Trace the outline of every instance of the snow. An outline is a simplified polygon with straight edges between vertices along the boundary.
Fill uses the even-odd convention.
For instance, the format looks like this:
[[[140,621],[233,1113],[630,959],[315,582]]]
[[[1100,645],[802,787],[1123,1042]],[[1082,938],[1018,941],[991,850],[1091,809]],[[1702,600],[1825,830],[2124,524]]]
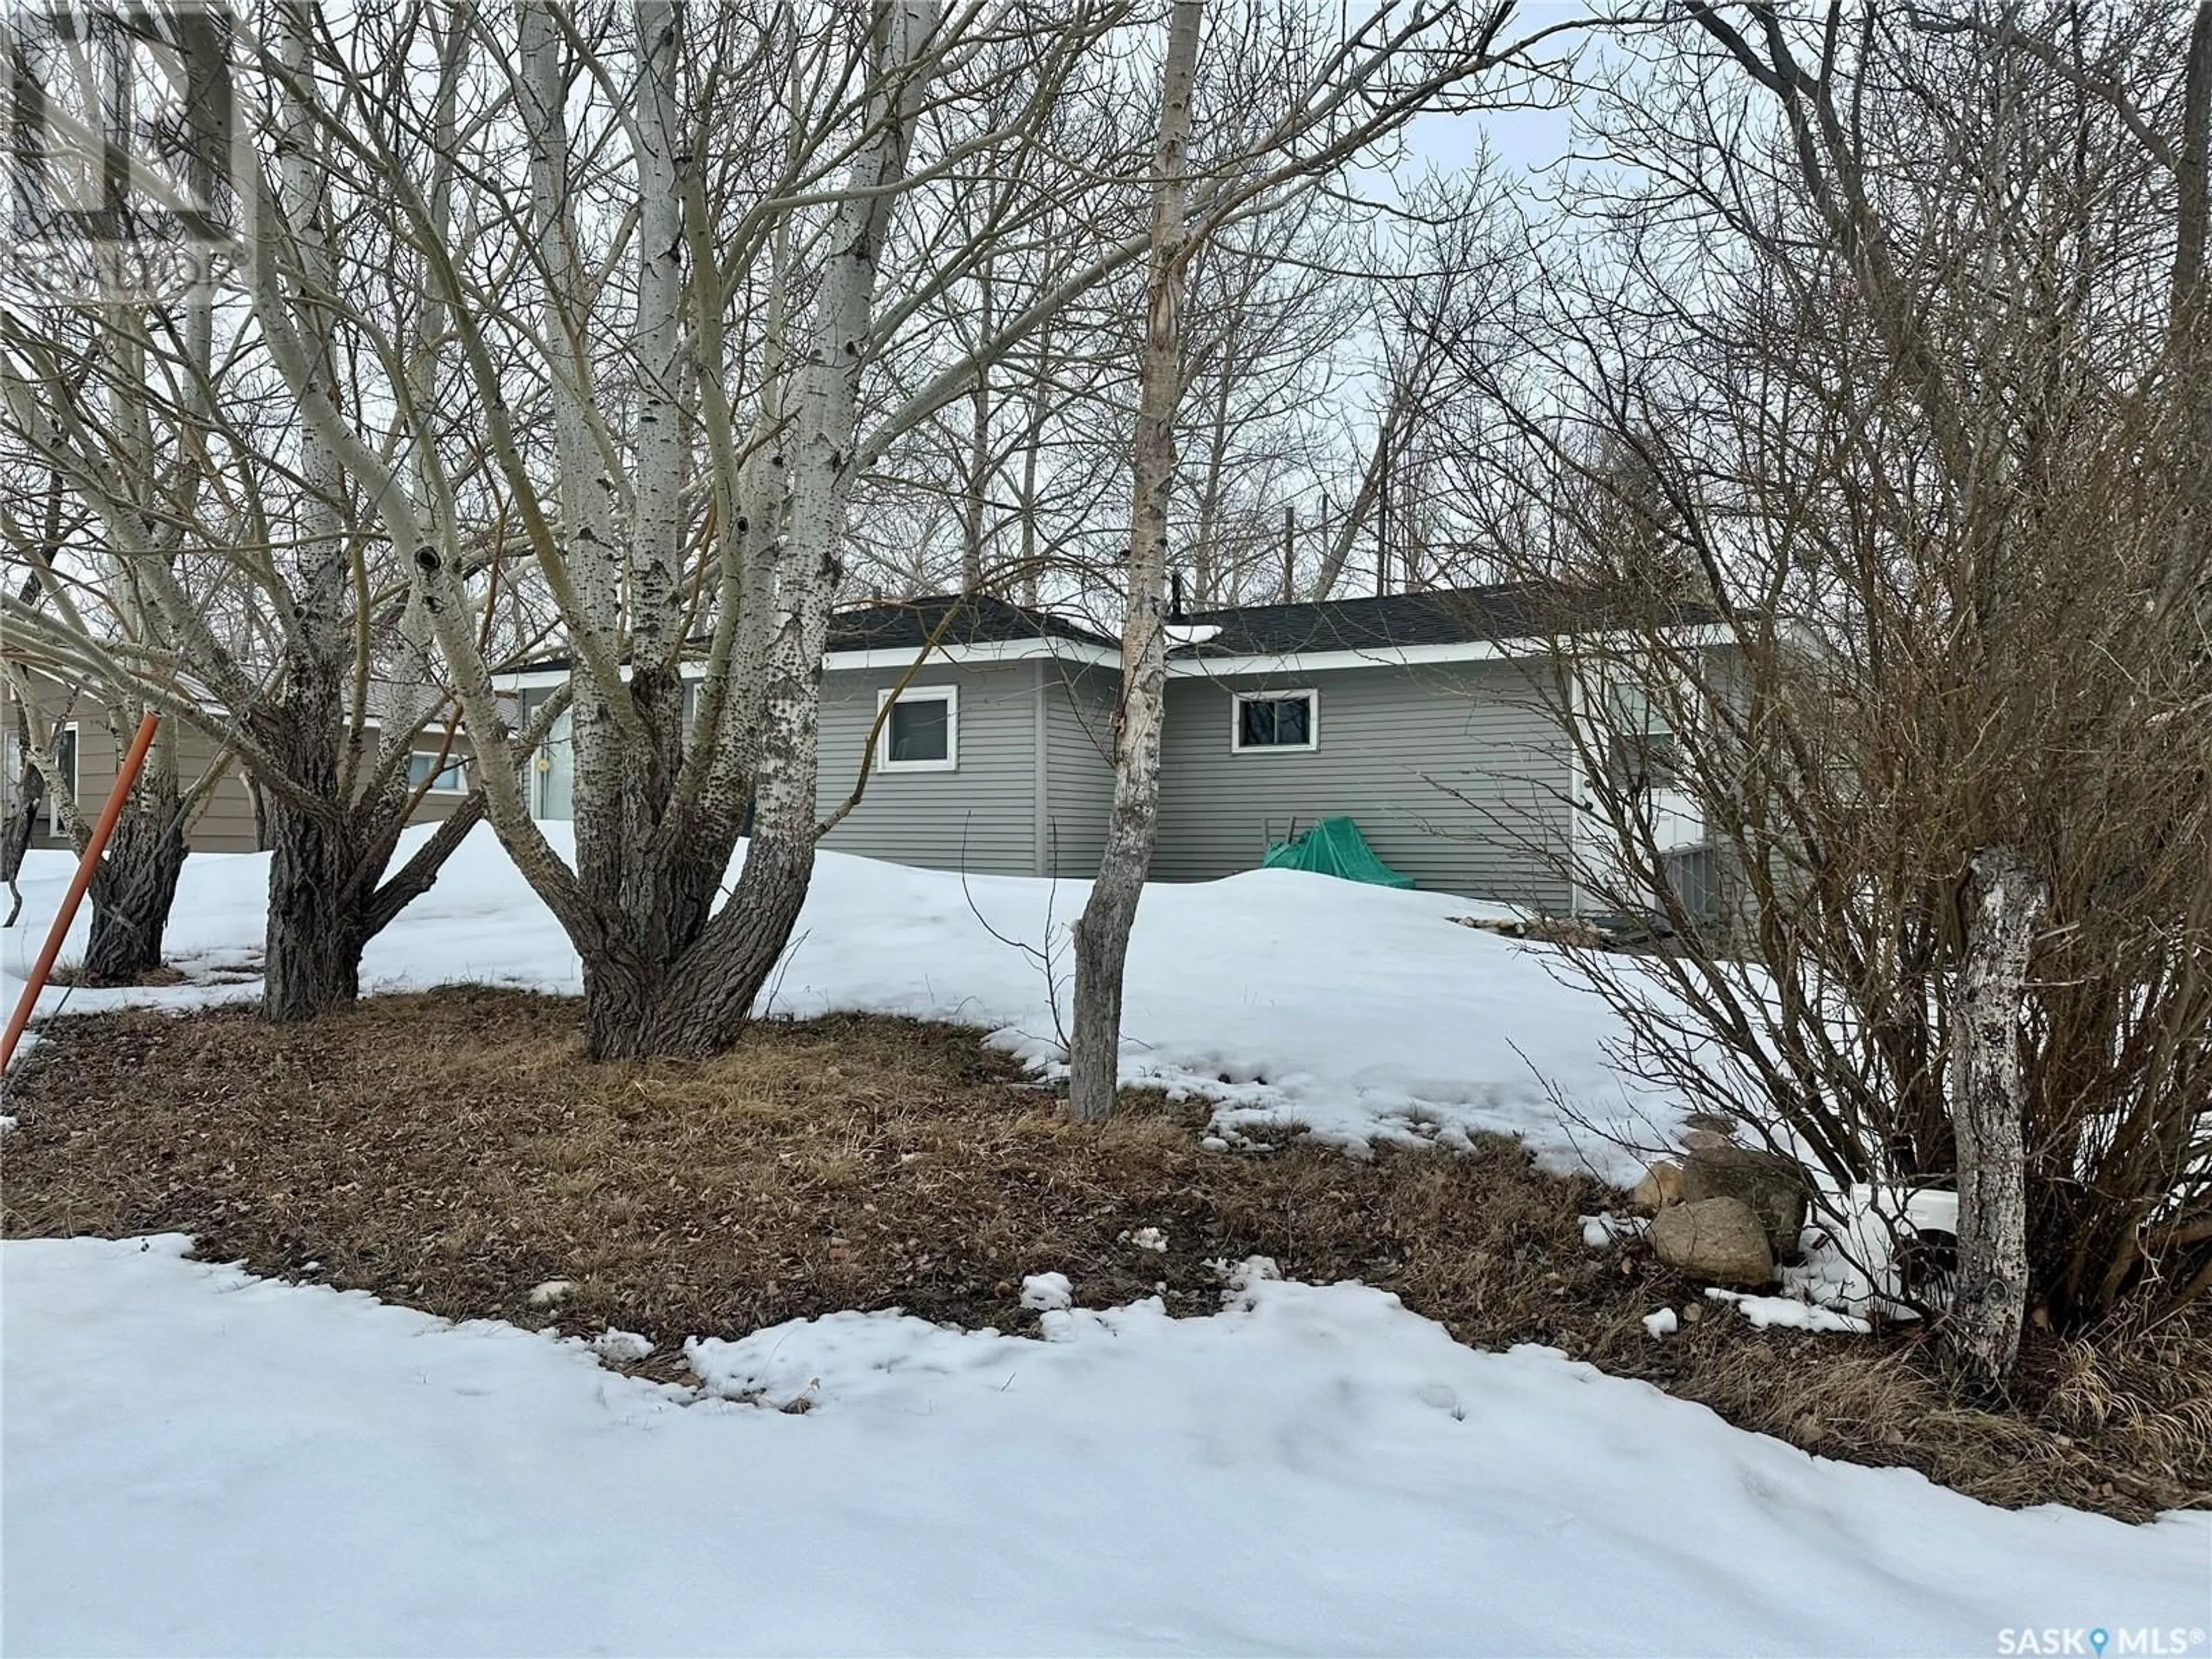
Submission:
[[[1547,1167],[1588,1168],[1625,1186],[1642,1174],[1642,1163],[1573,1119],[1648,1145],[1665,1145],[1679,1125],[1679,1103],[1633,1086],[1607,1060],[1604,1045],[1626,1035],[1597,998],[1553,976],[1558,952],[1450,923],[1470,902],[1451,895],[1379,889],[1304,872],[1257,870],[1208,884],[1153,884],[1143,899],[1130,952],[1121,1064],[1122,1080],[1218,1103],[1213,1136],[1237,1151],[1273,1146],[1294,1126],[1357,1154],[1382,1141],[1464,1146],[1476,1131],[1521,1134]],[[938,872],[824,851],[790,952],[763,997],[764,1010],[792,1016],[860,1009],[969,1024],[1048,1077],[1058,1075],[1070,991],[1064,972],[1051,990],[1036,963],[991,930],[1068,959],[1065,929],[1084,904],[1087,884]],[[489,831],[479,826],[455,854],[434,887],[368,947],[364,986],[382,990],[474,980],[575,994],[581,972],[566,939]],[[265,908],[266,855],[198,855],[186,861],[173,917],[169,952],[196,983],[110,992],[50,987],[40,1007],[81,1012],[134,1002],[178,1008],[254,997]],[[24,921],[0,937],[0,995],[11,1001],[69,878],[64,854],[33,853],[26,863]],[[401,858],[428,831],[418,828],[401,842]],[[81,950],[88,918],[79,916],[71,950]],[[546,829],[566,851],[568,826]]]
[[[1219,636],[1223,630],[1219,625],[1179,623],[1170,623],[1164,625],[1163,630],[1170,647],[1184,647],[1206,643]]]
[[[1838,1195],[1833,1182],[1820,1178],[1827,1212],[1840,1219],[1814,1230],[1803,1267],[1784,1272],[1784,1289],[1806,1299],[1855,1314],[1878,1311],[1902,1319],[1919,1316],[1899,1298],[1903,1291],[1896,1255],[1898,1243],[1923,1231],[1956,1236],[1959,1200],[1956,1192],[1855,1184]]]
[[[7,1537],[0,1647],[9,1652],[460,1653],[1990,1652],[2004,1630],[2085,1627],[2123,1607],[2131,1625],[2200,1626],[2212,1582],[2212,1516],[2176,1514],[2143,1528],[2057,1509],[2005,1514],[1896,1471],[1832,1463],[1539,1346],[1478,1353],[1373,1289],[1285,1283],[1272,1261],[1222,1262],[1224,1311],[1177,1322],[1156,1301],[1087,1310],[1063,1272],[1023,1279],[1036,1336],[951,1330],[896,1313],[839,1313],[723,1340],[672,1332],[701,1383],[692,1391],[610,1371],[655,1352],[647,1336],[611,1328],[588,1341],[430,1316],[185,1259],[178,1238],[0,1243]],[[1451,923],[1467,901],[1267,871],[1146,891],[1130,957],[1122,1078],[1216,1103],[1206,1148],[1256,1156],[1300,1128],[1356,1154],[1386,1141],[1462,1145],[1480,1130],[1519,1133],[1546,1164],[1633,1182],[1642,1164],[1602,1134],[1663,1145],[1679,1125],[1676,1103],[1633,1089],[1606,1059],[1622,1033],[1598,999],[1553,976],[1554,952]],[[778,1015],[857,1009],[963,1021],[1051,1078],[1067,993],[995,931],[1061,961],[1083,884],[944,873],[824,853],[793,948],[762,1005]],[[370,989],[483,981],[575,992],[574,951],[483,829],[364,959]],[[42,1012],[140,1003],[176,1008],[256,996],[266,859],[189,860],[170,937],[192,984],[129,992],[49,989]],[[23,926],[0,937],[0,998],[9,1001],[69,875],[65,858],[30,856]],[[1797,1297],[1716,1293],[1758,1324],[1863,1328]],[[1612,1244],[1644,1224],[1607,1213],[1583,1218],[1592,1246]],[[1837,1275],[1826,1243],[1788,1291]],[[1655,1340],[1680,1328],[1666,1307],[1643,1321]],[[1167,1236],[1146,1225],[1127,1244],[1164,1251]]]
[[[2000,1512],[1932,1486],[1915,1473],[1832,1463],[1543,1348],[1477,1353],[1376,1291],[1247,1277],[1221,1315],[1173,1321],[1154,1304],[1055,1313],[1057,1341],[949,1330],[897,1314],[841,1314],[694,1349],[714,1389],[705,1398],[601,1369],[587,1346],[484,1322],[454,1326],[357,1294],[279,1284],[180,1258],[176,1239],[32,1241],[3,1245],[7,1585],[0,1643],[9,1653],[450,1654],[710,1653],[1984,1654],[2008,1628],[2203,1625],[2212,1516],[2177,1514],[2141,1528],[2065,1510]]]
[[[1073,1304],[1073,1286],[1067,1276],[1059,1271],[1024,1276],[1020,1290],[1019,1303],[1023,1308],[1039,1311],[1066,1309]]]
[[[1650,1224],[1650,1218],[1636,1215],[1617,1216],[1607,1211],[1594,1215],[1583,1215],[1579,1218],[1583,1243],[1589,1248],[1601,1249],[1609,1248],[1619,1242],[1640,1238],[1648,1234]]]
[[[601,1359],[614,1364],[635,1363],[648,1358],[654,1350],[655,1344],[644,1335],[610,1327],[590,1342],[591,1348]]]
[[[1791,1296],[1759,1295],[1709,1287],[1705,1294],[1712,1300],[1734,1304],[1755,1327],[1793,1328],[1821,1334],[1869,1334],[1872,1328],[1869,1321]]]

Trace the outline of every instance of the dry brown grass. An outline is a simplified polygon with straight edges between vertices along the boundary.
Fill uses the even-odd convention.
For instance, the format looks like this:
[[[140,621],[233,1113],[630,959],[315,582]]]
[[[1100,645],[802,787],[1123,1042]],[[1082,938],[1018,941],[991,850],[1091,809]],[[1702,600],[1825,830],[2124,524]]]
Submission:
[[[611,1324],[657,1339],[656,1375],[676,1375],[682,1335],[727,1335],[835,1309],[896,1307],[960,1325],[1024,1328],[1018,1282],[1027,1272],[1064,1270],[1091,1306],[1157,1293],[1179,1315],[1218,1306],[1218,1261],[1267,1254],[1294,1278],[1373,1283],[1480,1346],[1543,1341],[1832,1456],[1911,1466],[1990,1502],[2071,1501],[2132,1518],[2212,1498],[2212,1337],[2201,1323],[2032,1347],[2013,1410],[1972,1411],[1948,1396],[1908,1332],[1864,1341],[1758,1331],[1711,1304],[1674,1340],[1652,1342],[1638,1321],[1661,1303],[1698,1306],[1696,1292],[1635,1249],[1599,1255],[1581,1244],[1578,1216],[1619,1196],[1536,1170],[1517,1142],[1485,1139],[1472,1154],[1386,1152],[1369,1164],[1294,1140],[1266,1155],[1206,1153],[1196,1143],[1205,1111],[1139,1095],[1103,1130],[1080,1129],[969,1030],[865,1016],[763,1026],[719,1060],[592,1066],[583,1060],[574,1003],[512,991],[461,988],[373,1000],[309,1027],[273,1028],[238,1010],[177,1018],[143,1012],[55,1021],[11,1093],[21,1127],[0,1143],[0,1224],[9,1237],[191,1231],[205,1256],[380,1295],[451,1317],[494,1316],[590,1334]],[[578,1288],[551,1312],[529,1305],[532,1287],[560,1278]],[[1146,1225],[1168,1235],[1164,1255],[1127,1242]]]
[[[55,965],[49,976],[50,981],[56,985],[107,988],[120,986],[150,987],[170,987],[188,982],[189,976],[182,970],[166,963],[145,970],[137,976],[118,980],[94,978],[87,975],[82,963],[67,962]]]

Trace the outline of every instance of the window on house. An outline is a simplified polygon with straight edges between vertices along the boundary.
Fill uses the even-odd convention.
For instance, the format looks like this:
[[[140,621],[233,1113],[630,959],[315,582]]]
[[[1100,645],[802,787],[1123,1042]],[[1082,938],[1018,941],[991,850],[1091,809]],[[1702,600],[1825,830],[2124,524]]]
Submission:
[[[1317,694],[1311,690],[1238,695],[1234,701],[1233,750],[1309,750],[1317,747]]]
[[[957,767],[957,702],[956,687],[911,687],[894,696],[889,689],[878,693],[879,713],[889,703],[881,727],[877,760],[878,769],[889,771],[951,770]]]
[[[1647,694],[1637,687],[1620,687],[1613,695],[1609,765],[1613,781],[1618,787],[1656,789],[1673,788],[1676,781],[1676,738],[1663,714],[1653,705]]]
[[[1672,789],[1676,783],[1675,739],[1673,733],[1661,730],[1637,733],[1618,734],[1612,740],[1611,763],[1614,783],[1626,788]]]
[[[435,793],[460,793],[467,791],[464,757],[448,757],[441,766],[436,751],[413,751],[409,757],[408,781],[410,787],[421,787],[426,780],[430,780],[430,792]]]

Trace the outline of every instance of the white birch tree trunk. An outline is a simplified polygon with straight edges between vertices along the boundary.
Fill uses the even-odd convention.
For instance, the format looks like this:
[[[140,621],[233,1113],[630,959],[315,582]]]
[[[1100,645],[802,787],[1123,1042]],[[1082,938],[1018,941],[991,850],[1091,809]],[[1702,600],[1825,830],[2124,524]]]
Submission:
[[[1139,372],[1139,402],[1133,451],[1133,494],[1127,601],[1122,635],[1121,691],[1115,726],[1115,788],[1107,842],[1088,902],[1073,930],[1076,967],[1070,1057],[1070,1110],[1079,1121],[1101,1122],[1111,1115],[1117,1100],[1118,1055],[1127,945],[1150,865],[1156,835],[1165,671],[1164,611],[1170,500],[1176,461],[1175,421],[1182,389],[1182,317],[1190,237],[1186,212],[1188,133],[1203,9],[1200,0],[1176,0],[1170,15],[1154,179],[1148,267],[1146,337]]]
[[[2020,1024],[2030,953],[2049,902],[2049,888],[2014,848],[1996,847],[1978,850],[1972,859],[1972,890],[1959,987],[1958,1030],[1954,1058],[1953,1108],[1960,1188],[1958,1291],[1945,1330],[1951,1351],[1967,1378],[1985,1389],[2001,1387],[2017,1358],[2028,1284],[2024,1080],[2021,1058]]]
[[[611,470],[613,457],[597,442],[592,426],[595,391],[589,350],[592,328],[572,214],[571,143],[566,112],[569,82],[566,40],[552,6],[528,5],[517,9],[518,101],[529,151],[531,225],[542,289],[539,321],[557,472],[556,495],[561,564],[567,573],[572,635],[587,635],[605,648],[593,653],[575,651],[571,672],[571,735],[574,760],[574,826],[577,875],[585,892],[615,898],[621,890],[633,825],[622,800],[629,781],[647,763],[642,744],[626,741],[627,690],[619,672],[624,554],[613,520],[618,487]],[[588,976],[593,951],[585,950]]]
[[[781,538],[775,550],[775,588],[760,708],[752,836],[732,901],[708,925],[679,1006],[660,1018],[675,1024],[667,1040],[677,1052],[714,1053],[733,1039],[788,940],[809,885],[814,860],[822,662],[839,580],[846,509],[853,477],[860,380],[868,358],[879,263],[921,107],[942,14],[933,0],[899,0],[879,9],[871,63],[870,137],[853,164],[848,192],[839,207],[815,307],[815,325],[797,374],[791,434],[784,451],[788,495]]]

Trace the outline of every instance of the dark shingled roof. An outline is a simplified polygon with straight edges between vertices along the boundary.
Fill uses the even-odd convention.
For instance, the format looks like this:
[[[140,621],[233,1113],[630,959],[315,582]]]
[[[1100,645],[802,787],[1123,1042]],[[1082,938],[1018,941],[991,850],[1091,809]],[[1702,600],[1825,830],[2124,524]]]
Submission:
[[[1547,584],[1527,583],[1285,605],[1254,605],[1185,613],[1174,620],[1187,627],[1218,626],[1221,633],[1202,644],[1173,647],[1170,654],[1180,658],[1282,654],[1302,652],[1376,650],[1536,636],[1596,625],[1603,617],[1595,597]],[[988,596],[936,595],[840,611],[831,618],[830,651],[885,648],[917,650],[951,611],[939,643],[951,646],[1057,637],[1113,648],[1116,639],[1066,618]]]
[[[1590,599],[1547,584],[1510,584],[1486,587],[1393,594],[1377,597],[1188,612],[1180,619],[1186,625],[1218,626],[1220,634],[1202,644],[1177,649],[1178,657],[1273,655],[1305,652],[1382,650],[1528,637],[1593,625],[1601,620],[1601,608]]]
[[[1172,619],[1182,627],[1217,627],[1220,633],[1202,643],[1172,646],[1169,655],[1179,659],[1281,655],[1307,652],[1356,652],[1538,637],[1604,627],[1613,611],[1599,594],[1547,583],[1524,583],[1286,605],[1256,605],[1188,612]],[[933,635],[939,647],[1054,639],[1115,650],[1115,637],[1067,617],[988,595],[933,595],[838,610],[830,619],[827,649],[833,653],[878,649],[919,653]],[[1702,605],[1685,602],[1676,608],[1677,623],[1711,622],[1717,614]],[[567,657],[553,655],[526,665],[541,669],[567,667]]]
[[[831,652],[890,648],[918,650],[935,635],[939,646],[982,644],[1056,637],[1104,646],[1115,643],[1107,636],[1061,617],[987,595],[937,595],[842,610],[831,617],[828,648]]]

